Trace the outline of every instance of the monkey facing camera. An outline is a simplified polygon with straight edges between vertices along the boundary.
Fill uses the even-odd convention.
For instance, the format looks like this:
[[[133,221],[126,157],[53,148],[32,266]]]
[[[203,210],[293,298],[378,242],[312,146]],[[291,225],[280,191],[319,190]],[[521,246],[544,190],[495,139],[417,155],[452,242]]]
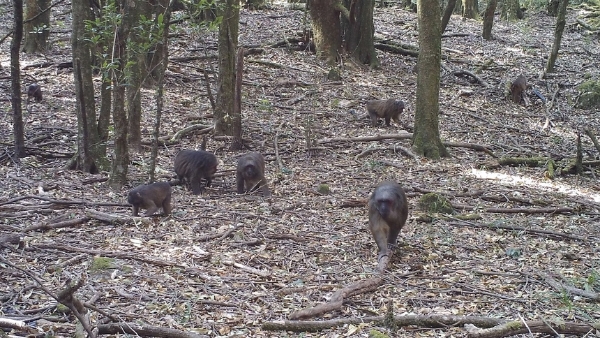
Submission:
[[[255,190],[260,187],[263,197],[270,197],[271,193],[268,187],[267,182],[264,176],[265,167],[265,163],[263,155],[257,152],[253,152],[244,155],[238,159],[236,175],[237,187],[237,192],[241,194]]]
[[[168,215],[172,211],[171,200],[171,187],[169,183],[165,182],[158,182],[151,184],[138,186],[130,191],[128,195],[128,203],[133,206],[133,216],[138,216],[139,209],[146,209],[144,216],[152,216],[161,207],[164,215]]]
[[[43,98],[42,93],[41,87],[40,85],[36,83],[31,83],[27,88],[27,96],[28,94],[27,103],[28,103],[32,96],[34,98],[36,102],[41,102]]]
[[[525,93],[527,86],[527,80],[523,75],[519,75],[513,82],[510,89],[511,91],[512,101],[515,103],[519,104],[521,101],[524,93]]]
[[[209,152],[201,150],[197,151],[193,150],[182,150],[177,155],[174,162],[174,168],[178,178],[182,182],[186,181],[190,184],[193,194],[200,194],[204,189],[201,184],[202,177],[207,181],[206,187],[210,187],[214,175],[217,169],[218,161],[215,155]]]
[[[398,183],[391,181],[386,181],[379,184],[371,195],[368,203],[369,211],[369,228],[378,247],[378,260],[384,256],[388,256],[390,247],[394,247],[398,236],[407,219],[408,213],[408,206],[406,197],[403,189]]]
[[[403,101],[391,99],[386,100],[372,100],[367,102],[367,110],[371,120],[372,126],[375,127],[377,126],[377,122],[380,117],[385,119],[386,126],[390,126],[390,120],[393,119],[396,123],[400,124],[399,115],[402,113],[405,106]]]

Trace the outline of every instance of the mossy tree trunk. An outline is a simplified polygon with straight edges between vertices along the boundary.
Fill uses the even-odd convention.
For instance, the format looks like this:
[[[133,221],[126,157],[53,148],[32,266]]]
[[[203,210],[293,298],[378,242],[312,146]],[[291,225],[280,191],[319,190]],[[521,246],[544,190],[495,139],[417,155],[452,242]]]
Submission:
[[[557,19],[556,23],[555,28],[554,40],[552,48],[547,64],[546,69],[546,73],[550,73],[554,71],[554,68],[560,47],[562,36],[566,22],[565,18],[568,2],[568,0],[560,0]]]
[[[233,135],[234,131],[232,113],[234,108],[235,90],[235,74],[236,52],[238,41],[239,19],[239,2],[232,0],[226,0],[226,4],[222,10],[222,20],[219,27],[218,50],[219,74],[216,105],[214,114],[215,130],[215,135]]]
[[[493,25],[494,15],[496,8],[497,4],[497,0],[488,0],[488,3],[485,12],[483,22],[483,28],[482,37],[486,40],[490,40],[491,38],[491,34]]]
[[[441,55],[441,24],[439,3],[435,0],[419,0],[417,5],[418,11],[419,49],[416,101],[415,121],[413,139],[413,146],[416,152],[428,158],[437,159],[449,154],[440,140],[438,122]]]
[[[26,6],[25,22],[24,26],[25,38],[22,51],[26,53],[33,53],[44,52],[47,48],[47,43],[50,27],[50,0],[26,0],[25,4]]]

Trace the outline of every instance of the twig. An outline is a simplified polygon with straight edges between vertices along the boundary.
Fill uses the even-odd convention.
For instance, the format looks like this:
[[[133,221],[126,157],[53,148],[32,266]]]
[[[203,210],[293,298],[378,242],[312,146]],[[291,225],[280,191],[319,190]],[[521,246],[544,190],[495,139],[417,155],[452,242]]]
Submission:
[[[262,277],[267,277],[271,275],[271,273],[267,271],[265,271],[251,267],[232,261],[227,260],[223,260],[222,263],[228,265],[233,266],[248,272],[258,275]]]
[[[104,335],[105,334],[118,334],[123,333],[143,337],[181,338],[207,338],[208,336],[179,330],[170,328],[141,325],[134,323],[112,323],[108,324],[98,325],[98,334]]]
[[[494,224],[484,224],[478,223],[459,220],[452,218],[457,222],[451,222],[447,224],[454,226],[464,226],[485,228],[494,229],[503,229],[522,232],[531,234],[535,234],[546,235],[551,237],[560,238],[564,238],[568,239],[581,241],[586,242],[590,240],[586,237],[563,233],[556,232],[547,230],[537,229],[529,229],[522,227]]]
[[[279,154],[278,139],[279,133],[280,131],[283,127],[285,123],[286,122],[282,122],[278,127],[274,139],[274,147],[275,151],[276,161],[279,167],[279,171],[282,172],[283,170],[283,166],[282,161]]]

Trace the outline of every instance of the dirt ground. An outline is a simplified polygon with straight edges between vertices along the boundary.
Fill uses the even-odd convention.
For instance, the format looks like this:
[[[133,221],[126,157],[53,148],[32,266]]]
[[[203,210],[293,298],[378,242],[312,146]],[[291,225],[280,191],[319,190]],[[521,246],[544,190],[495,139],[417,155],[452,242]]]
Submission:
[[[50,51],[43,55],[22,55],[22,83],[38,82],[44,88],[44,102],[31,104],[24,116],[27,145],[32,154],[17,165],[11,160],[12,126],[10,99],[10,38],[0,45],[0,107],[5,117],[0,120],[1,163],[0,237],[23,233],[21,246],[0,242],[0,258],[38,276],[48,290],[58,294],[68,281],[87,280],[75,295],[123,321],[191,331],[213,337],[367,337],[372,328],[396,337],[466,337],[464,327],[424,328],[410,325],[393,331],[378,322],[344,325],[316,332],[265,331],[262,323],[287,319],[292,312],[326,302],[337,289],[376,274],[376,246],[367,229],[366,199],[377,183],[390,178],[405,186],[411,208],[408,223],[401,233],[401,248],[393,258],[384,282],[376,291],[349,297],[340,309],[312,319],[326,320],[385,315],[391,302],[395,314],[479,316],[511,320],[593,322],[600,320],[600,307],[588,298],[551,288],[544,276],[551,276],[561,284],[600,293],[600,188],[592,162],[581,176],[565,174],[549,180],[545,167],[499,166],[490,154],[464,147],[448,147],[452,157],[436,161],[407,155],[400,149],[411,149],[410,139],[384,139],[377,141],[326,141],[332,138],[350,138],[412,132],[416,87],[415,58],[379,51],[380,69],[367,69],[345,58],[341,64],[342,82],[327,81],[327,66],[312,53],[267,47],[304,29],[305,13],[276,6],[268,10],[241,12],[240,46],[263,47],[263,53],[246,57],[242,107],[245,138],[252,140],[251,149],[265,154],[272,199],[235,193],[235,162],[240,153],[229,152],[227,142],[209,138],[207,149],[220,159],[217,177],[203,195],[193,195],[182,186],[173,186],[174,214],[115,225],[93,219],[74,226],[32,231],[30,227],[80,219],[95,211],[126,217],[132,212],[126,201],[127,190],[146,181],[150,148],[131,155],[130,186],[120,191],[111,190],[106,183],[107,172],[91,175],[63,169],[75,149],[77,133],[72,69],[56,66],[70,60],[69,7],[54,7]],[[599,39],[575,22],[587,13],[580,8],[570,8],[555,74],[540,81],[552,44],[555,19],[530,8],[525,19],[511,24],[496,18],[492,41],[481,39],[482,22],[452,17],[444,37],[439,122],[443,141],[484,145],[498,158],[543,156],[558,161],[576,157],[577,133],[586,127],[598,136],[600,125],[598,110],[574,109],[579,82],[600,77]],[[162,135],[170,135],[192,124],[213,122],[202,70],[216,67],[216,34],[176,24],[173,29]],[[21,271],[0,261],[0,317],[24,319],[55,336],[73,336],[76,319],[56,308],[56,302]],[[376,38],[417,46],[417,15],[397,7],[375,9]],[[401,98],[407,105],[399,125],[371,127],[364,108],[367,99]],[[175,145],[160,147],[157,172],[161,180],[173,179],[173,159],[180,149],[198,149],[203,137],[192,132]],[[427,191],[443,192],[455,207],[455,215],[434,215],[426,221],[417,200]],[[550,102],[548,111],[531,89],[527,90],[527,107],[508,100],[506,85],[521,73]],[[155,106],[153,89],[143,89],[143,139],[150,139]],[[9,32],[12,13],[10,2],[0,3],[1,37]],[[598,153],[589,138],[582,134],[584,161],[598,160]],[[485,85],[457,72],[465,70],[477,75]],[[314,150],[307,149],[307,135],[318,142]],[[458,221],[460,215],[480,215],[476,220]],[[91,311],[93,324],[107,317]],[[316,191],[322,183],[330,187],[328,195]],[[211,88],[215,90],[215,73],[211,73]]]

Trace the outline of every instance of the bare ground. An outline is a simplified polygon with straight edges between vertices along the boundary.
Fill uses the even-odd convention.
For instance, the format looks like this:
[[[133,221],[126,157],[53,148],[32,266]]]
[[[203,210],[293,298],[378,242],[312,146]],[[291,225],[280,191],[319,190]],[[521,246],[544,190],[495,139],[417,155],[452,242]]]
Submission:
[[[410,147],[410,140],[323,143],[320,150],[306,152],[306,129],[318,139],[398,133],[403,126],[371,128],[367,118],[356,119],[350,110],[363,117],[365,101],[375,98],[400,98],[408,105],[402,120],[408,129],[412,128],[416,87],[415,59],[379,51],[381,69],[370,70],[344,59],[341,83],[326,81],[326,66],[312,54],[265,47],[263,54],[246,57],[243,99],[245,137],[267,158],[267,177],[274,195],[271,200],[235,194],[234,170],[237,153],[229,152],[227,143],[210,139],[208,147],[221,161],[216,182],[203,196],[195,196],[180,186],[174,188],[174,215],[116,226],[93,220],[80,225],[47,231],[27,231],[23,247],[0,244],[0,257],[43,278],[44,285],[57,294],[68,280],[87,275],[87,283],[76,295],[86,302],[96,295],[95,305],[123,320],[219,336],[282,337],[300,334],[262,331],[261,323],[285,319],[292,312],[327,301],[337,289],[375,274],[377,249],[367,229],[366,208],[361,205],[378,182],[389,178],[403,183],[409,196],[411,217],[401,236],[401,250],[393,259],[384,284],[375,291],[349,298],[340,311],[326,314],[325,319],[384,315],[391,300],[396,314],[437,314],[486,316],[503,319],[590,322],[600,319],[600,309],[594,301],[552,289],[541,276],[548,274],[567,285],[600,293],[599,218],[600,196],[595,167],[588,167],[582,176],[564,175],[549,181],[544,168],[514,167],[487,168],[494,158],[473,149],[450,147],[452,157],[438,161],[410,158],[395,150],[379,150],[357,159],[356,155],[370,147]],[[440,100],[440,129],[444,141],[486,145],[497,156],[548,156],[557,160],[576,156],[576,132],[586,126],[596,134],[600,131],[598,110],[583,111],[572,107],[578,94],[575,86],[588,77],[599,79],[599,41],[574,22],[584,11],[570,9],[556,75],[547,80],[538,80],[553,40],[554,18],[531,10],[526,19],[512,24],[496,20],[492,42],[480,39],[481,22],[452,17],[443,42],[444,56]],[[43,155],[29,156],[18,166],[8,159],[12,142],[9,39],[1,45],[0,104],[6,117],[0,123],[0,139],[3,145],[0,238],[32,226],[83,217],[88,209],[126,216],[132,211],[125,205],[128,188],[114,192],[103,182],[89,182],[108,173],[93,176],[63,169],[66,159],[77,143],[72,69],[27,66],[49,61],[53,64],[70,60],[68,25],[59,29],[67,8],[56,8],[52,16],[57,23],[47,55],[22,55],[23,83],[39,82],[45,90],[45,100],[25,115],[27,144]],[[193,123],[210,123],[210,109],[201,70],[216,60],[178,61],[179,57],[216,55],[215,34],[174,26],[167,89],[162,135],[169,135]],[[0,263],[0,316],[36,317],[34,324],[59,336],[73,335],[75,319],[56,311],[55,302],[20,271]],[[303,30],[303,12],[280,9],[242,12],[240,44],[247,46],[268,45]],[[366,323],[301,334],[305,337],[366,337],[372,328],[400,337],[443,337],[467,335],[462,327],[431,329],[404,326],[394,333],[380,324]],[[405,44],[417,45],[416,14],[394,7],[376,10],[376,36]],[[428,190],[446,193],[453,204],[474,208],[457,214],[478,213],[482,218],[467,225],[440,216],[424,223],[417,205],[419,197]],[[529,106],[514,105],[506,96],[506,83],[522,73],[548,99],[555,97],[550,113],[551,126],[543,129],[547,114],[542,103],[528,90]],[[198,148],[202,137],[191,134],[178,145],[160,148],[158,173],[164,179],[171,179],[173,158],[180,149]],[[130,177],[132,187],[145,181],[150,149],[131,156]],[[488,212],[485,208],[564,208],[574,210],[567,213]],[[149,139],[154,106],[152,90],[144,90],[144,127]],[[85,200],[88,204],[64,204],[29,198],[9,203],[5,202],[27,194],[60,200]],[[119,255],[107,269],[93,269],[94,257]],[[451,74],[457,70],[476,72],[489,86],[472,83],[470,78]],[[594,160],[599,155],[587,137],[583,137],[584,159]],[[521,227],[518,231],[477,227],[473,224]],[[3,22],[10,23],[10,6],[3,2]],[[276,163],[274,144],[276,137],[283,168]],[[321,183],[330,186],[327,196],[315,191]],[[530,229],[548,231],[568,236],[542,234]],[[104,318],[93,311],[92,320]],[[0,27],[2,37],[10,27]],[[100,206],[107,202],[123,206]]]

